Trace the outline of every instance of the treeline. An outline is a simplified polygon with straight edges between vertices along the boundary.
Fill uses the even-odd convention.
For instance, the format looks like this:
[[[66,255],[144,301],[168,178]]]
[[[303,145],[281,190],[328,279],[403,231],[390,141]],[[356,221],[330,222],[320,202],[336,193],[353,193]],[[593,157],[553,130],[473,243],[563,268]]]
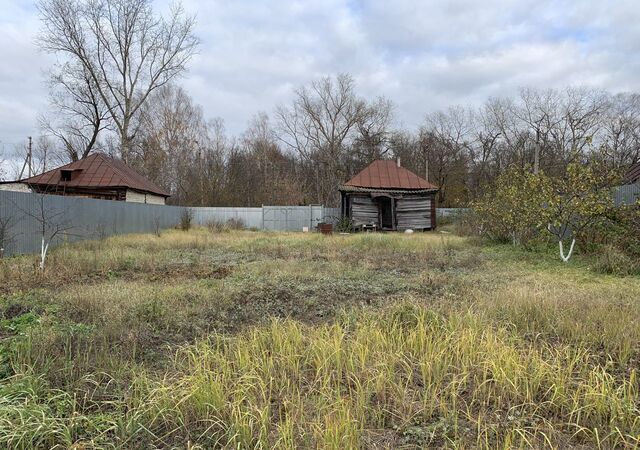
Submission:
[[[171,201],[178,204],[253,206],[264,204],[338,204],[337,187],[376,158],[400,158],[402,164],[440,187],[438,198],[440,206],[462,206],[482,195],[509,166],[529,166],[553,176],[563,174],[569,164],[596,161],[610,168],[621,170],[638,160],[640,155],[640,96],[636,94],[615,94],[588,88],[568,88],[561,90],[522,89],[516,96],[491,98],[478,108],[458,106],[427,114],[417,130],[398,130],[394,120],[394,105],[386,98],[367,99],[359,95],[352,77],[345,74],[318,79],[294,91],[293,100],[274,109],[270,114],[258,112],[238,137],[227,134],[222,119],[207,119],[199,105],[176,83],[200,43],[193,34],[194,20],[175,7],[166,18],[155,14],[150,0],[105,0],[101,2],[54,0],[42,0],[38,5],[44,27],[38,41],[43,49],[59,55],[61,62],[51,70],[51,101],[54,113],[44,116],[41,123],[48,137],[36,139],[36,155],[41,159],[40,169],[50,168],[54,163],[75,160],[98,150],[118,156],[173,194]]]
[[[294,204],[317,203],[336,205],[337,186],[377,158],[400,158],[402,164],[440,187],[438,199],[441,206],[461,206],[482,195],[509,166],[530,166],[553,176],[563,174],[569,164],[597,160],[610,168],[622,170],[639,159],[640,151],[640,96],[633,94],[614,95],[590,89],[543,90],[523,89],[517,97],[493,98],[477,109],[458,107],[428,114],[419,130],[414,132],[393,129],[393,105],[385,99],[370,101],[357,97],[352,78],[342,75],[334,79],[325,78],[297,91],[293,103],[275,109],[272,119],[265,113],[256,114],[240,137],[227,136],[221,120],[206,121],[201,111],[181,88],[167,85],[145,107],[140,136],[129,162],[158,183],[174,193],[174,201],[186,204],[254,206],[264,204]]]
[[[446,110],[427,114],[422,126],[415,132],[393,129],[393,104],[382,98],[371,101],[358,97],[352,77],[341,75],[335,78],[324,78],[296,91],[294,102],[276,109],[270,118],[266,113],[257,113],[240,136],[229,136],[221,119],[208,120],[193,99],[180,86],[169,84],[156,91],[142,107],[136,136],[126,157],[128,163],[173,194],[172,202],[186,205],[257,206],[264,204],[336,204],[338,185],[377,158],[400,158],[402,164],[440,187],[438,201],[441,206],[462,206],[481,196],[510,165],[535,167],[550,175],[562,175],[570,163],[602,162],[609,168],[622,170],[640,159],[640,96],[636,94],[613,94],[584,88],[553,90],[522,89],[517,97],[490,98],[479,108],[452,107]],[[122,158],[116,141],[105,140],[101,148]]]

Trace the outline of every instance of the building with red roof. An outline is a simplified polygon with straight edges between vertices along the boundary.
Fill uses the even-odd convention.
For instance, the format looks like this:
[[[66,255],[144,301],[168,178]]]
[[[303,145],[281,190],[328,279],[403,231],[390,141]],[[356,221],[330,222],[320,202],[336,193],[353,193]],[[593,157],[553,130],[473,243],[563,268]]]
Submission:
[[[94,153],[85,158],[32,177],[4,184],[4,189],[28,191],[43,193],[132,202],[155,204],[164,204],[169,193],[141,175],[122,161],[101,153]]]
[[[339,187],[341,198],[342,215],[350,219],[354,227],[363,229],[394,230],[434,230],[436,225],[435,195],[439,188],[400,165],[400,161],[395,162],[390,160],[376,160],[348,181]]]

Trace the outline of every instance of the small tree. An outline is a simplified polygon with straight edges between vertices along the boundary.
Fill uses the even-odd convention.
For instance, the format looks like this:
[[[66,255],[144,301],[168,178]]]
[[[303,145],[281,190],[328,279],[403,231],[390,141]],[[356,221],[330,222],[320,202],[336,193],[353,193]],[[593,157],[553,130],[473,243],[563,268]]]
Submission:
[[[184,208],[181,213],[180,220],[180,228],[184,231],[188,231],[191,229],[193,220],[194,213],[192,209],[190,208]]]
[[[495,189],[489,193],[479,202],[473,205],[480,218],[480,232],[489,234],[496,238],[510,239],[514,246],[525,242],[529,235],[545,225],[549,219],[549,211],[547,207],[552,197],[553,192],[551,180],[543,173],[533,174],[530,169],[512,166],[498,177]]]
[[[38,223],[38,227],[41,240],[41,244],[39,268],[41,272],[45,271],[46,259],[51,242],[57,237],[62,236],[71,236],[70,230],[73,228],[71,221],[65,218],[66,211],[53,208],[47,204],[49,195],[45,193],[38,194],[37,207],[34,211],[23,209],[18,205],[15,206],[21,210],[23,214],[34,219]]]
[[[597,167],[573,163],[568,166],[565,176],[554,181],[554,191],[547,209],[549,220],[547,229],[558,241],[560,256],[564,262],[568,262],[573,253],[577,237],[588,227],[593,226],[599,221],[605,220],[607,211],[614,205],[610,189],[615,176],[612,172],[604,171],[599,171]],[[570,240],[571,244],[566,255],[564,248],[564,240]]]
[[[12,243],[17,235],[17,234],[14,230],[16,223],[15,217],[12,215],[8,215],[6,216],[0,216],[0,258],[4,257],[4,252],[8,245]]]

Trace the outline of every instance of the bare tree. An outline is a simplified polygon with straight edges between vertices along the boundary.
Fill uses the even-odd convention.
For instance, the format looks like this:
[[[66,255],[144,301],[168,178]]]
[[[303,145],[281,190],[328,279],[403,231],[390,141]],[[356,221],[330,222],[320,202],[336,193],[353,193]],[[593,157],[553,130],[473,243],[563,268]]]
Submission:
[[[177,202],[203,206],[210,202],[212,194],[221,183],[222,177],[221,170],[226,141],[223,122],[219,120],[206,121],[201,108],[196,104],[183,89],[170,83],[155,91],[141,110],[139,138],[130,158],[130,163],[151,179],[173,193],[173,200]]]
[[[429,173],[432,180],[439,187],[438,198],[441,205],[448,199],[447,195],[451,190],[452,179],[456,177],[464,180],[466,169],[466,163],[468,158],[469,142],[472,130],[469,112],[461,107],[452,107],[444,112],[440,111],[427,115],[425,123],[420,132],[420,146],[429,165]]]
[[[69,61],[82,67],[108,111],[119,136],[121,157],[127,162],[138,127],[136,120],[142,107],[151,93],[182,73],[197,47],[198,39],[193,35],[194,17],[186,17],[180,5],[173,7],[168,19],[154,14],[151,0],[41,0],[38,5],[43,25],[39,38],[40,46],[44,49],[65,56]]]
[[[3,181],[7,175],[8,171],[8,165],[6,161],[6,156],[4,152],[4,146],[2,146],[2,153],[0,153],[0,181]]]
[[[234,168],[237,174],[242,174],[241,179],[233,180],[229,179],[228,192],[239,188],[247,194],[243,203],[251,206],[265,204],[297,204],[303,201],[303,194],[299,175],[296,170],[296,159],[290,154],[285,154],[280,147],[267,113],[261,113],[253,117],[242,137],[239,150],[235,153],[234,158],[228,161],[232,164],[245,166],[243,170],[238,170],[239,166]],[[261,189],[254,189],[257,184]],[[247,189],[241,186],[246,185]]]
[[[351,76],[342,74],[333,79],[328,77],[312,82],[309,87],[304,87],[296,91],[296,97],[291,107],[279,107],[276,112],[279,128],[278,136],[285,146],[297,152],[305,163],[310,166],[314,181],[314,201],[326,204],[333,204],[337,202],[336,186],[345,179],[345,170],[342,161],[357,132],[357,127],[367,113],[366,102],[356,96],[354,82]]]
[[[603,116],[602,132],[598,144],[600,155],[610,167],[615,169],[624,168],[640,160],[640,94],[620,94],[608,97],[607,108]]]
[[[58,67],[56,71],[51,73],[50,82],[50,104],[53,112],[41,118],[41,125],[43,129],[55,136],[60,140],[65,159],[69,161],[76,161],[87,157],[97,146],[99,134],[104,130],[109,128],[109,121],[110,113],[99,94],[96,84],[88,71],[81,64],[68,62]]]
[[[389,144],[391,122],[393,115],[393,104],[387,99],[380,97],[375,102],[368,104],[365,110],[357,123],[357,127],[358,135],[356,136],[353,148],[356,154],[367,163],[380,158],[387,154],[390,149]]]

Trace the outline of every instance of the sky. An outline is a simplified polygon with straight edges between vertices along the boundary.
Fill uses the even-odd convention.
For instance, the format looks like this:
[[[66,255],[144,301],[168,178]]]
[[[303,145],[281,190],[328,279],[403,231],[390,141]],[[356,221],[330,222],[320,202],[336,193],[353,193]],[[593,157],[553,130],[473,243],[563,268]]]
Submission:
[[[520,87],[559,88],[579,85],[606,89],[612,92],[640,91],[640,0],[481,0],[393,0],[308,0],[183,0],[184,9],[197,17],[196,35],[201,39],[200,49],[180,83],[203,109],[207,118],[223,118],[230,134],[241,134],[251,117],[260,110],[271,114],[277,105],[290,103],[294,89],[322,76],[349,73],[355,78],[358,94],[367,97],[385,96],[395,104],[395,127],[416,130],[426,113],[456,105],[477,106],[490,97],[515,95]],[[33,1],[0,0],[0,156],[38,132],[38,116],[48,110],[46,74],[56,57],[39,51],[34,41],[41,24]],[[165,0],[156,0],[159,12],[167,8]]]

